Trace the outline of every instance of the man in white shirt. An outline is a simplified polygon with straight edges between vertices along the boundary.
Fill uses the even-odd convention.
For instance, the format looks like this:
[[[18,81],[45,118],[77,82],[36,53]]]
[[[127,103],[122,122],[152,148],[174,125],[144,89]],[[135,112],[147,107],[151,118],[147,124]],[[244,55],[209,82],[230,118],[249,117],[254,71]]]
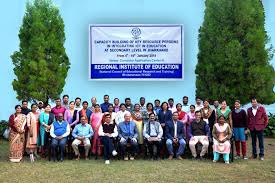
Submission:
[[[196,97],[195,111],[200,111],[203,107],[202,100],[198,97]]]
[[[119,123],[124,121],[124,117],[126,113],[130,113],[126,110],[126,105],[122,103],[121,105],[120,103],[120,110],[121,111],[117,112],[115,120],[115,121],[118,126]]]
[[[66,137],[70,134],[70,126],[67,122],[63,120],[63,115],[64,114],[60,113],[58,115],[58,121],[53,122],[51,126],[50,133],[51,138],[52,136],[51,148],[51,152],[53,161],[57,160],[56,159],[56,147],[59,146],[61,155],[60,158],[61,163],[64,159],[64,152],[67,139]]]

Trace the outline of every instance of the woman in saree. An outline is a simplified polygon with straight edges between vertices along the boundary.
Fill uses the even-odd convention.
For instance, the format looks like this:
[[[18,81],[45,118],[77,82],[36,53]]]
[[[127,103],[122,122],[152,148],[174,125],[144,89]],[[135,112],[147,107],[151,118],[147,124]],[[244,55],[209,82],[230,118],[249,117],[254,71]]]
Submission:
[[[208,125],[210,129],[210,132],[212,132],[214,123],[216,122],[216,118],[215,111],[210,108],[209,101],[208,99],[205,99],[203,103],[203,108],[201,110],[202,118]],[[211,135],[212,137],[212,134]]]
[[[134,107],[134,111],[132,113],[132,119],[136,124],[138,132],[138,143],[140,147],[143,143],[143,121],[142,112],[140,110],[140,104],[135,104]]]
[[[9,138],[9,145],[10,143],[9,152],[9,158],[11,162],[19,162],[22,160],[23,156],[24,147],[25,137],[25,132],[24,128],[26,124],[26,116],[23,114],[22,113],[21,107],[20,105],[16,105],[15,108],[15,113],[10,116],[9,121],[9,125],[11,129],[10,131]]]
[[[29,149],[30,153],[30,159],[32,163],[34,160],[34,153],[38,158],[37,151],[37,145],[39,141],[39,117],[40,113],[37,110],[37,106],[36,104],[32,104],[31,107],[31,111],[27,116],[27,123],[28,131],[26,148]]]
[[[228,123],[232,129],[232,117],[230,108],[228,107],[226,102],[224,99],[221,104],[221,106],[218,110],[217,108],[216,120],[217,119],[222,115],[224,116],[226,123]]]
[[[69,108],[65,111],[64,116],[64,120],[69,123],[70,126],[73,131],[75,125],[77,125],[79,121],[79,117],[78,110],[75,109],[75,102],[73,101],[72,100],[69,104]]]
[[[184,126],[184,134],[186,139],[188,135],[187,134],[187,124],[186,126],[187,122],[188,118],[187,119],[187,114],[186,112],[182,110],[182,104],[178,103],[176,106],[177,111],[179,115],[179,116],[178,120],[182,122]]]
[[[45,156],[45,150],[48,149],[44,147],[47,145],[49,145],[48,143],[48,139],[50,135],[49,132],[50,132],[51,124],[54,122],[55,118],[54,114],[52,113],[51,112],[51,107],[48,103],[45,107],[44,112],[41,113],[39,117],[40,127],[39,135],[40,135],[41,154],[43,156]]]
[[[187,121],[186,125],[187,133],[188,134],[189,134],[190,126],[193,121],[194,121],[196,117],[195,116],[195,105],[190,105],[190,110],[187,114]],[[186,140],[189,141],[189,137],[190,139],[189,135],[188,135],[187,135]]]
[[[102,115],[101,109],[98,103],[94,106],[95,110],[91,115],[90,120],[92,128],[93,128],[94,134],[92,141],[92,153],[94,154],[101,155],[102,151],[102,150],[99,145],[101,144],[98,132],[99,128],[102,123],[103,113]]]
[[[155,119],[157,122],[158,118],[158,117],[156,113],[153,108],[153,104],[151,103],[147,103],[146,108],[148,110],[142,113],[143,120],[143,124],[147,123],[149,119],[149,114],[154,113],[156,118]]]
[[[230,143],[230,139],[232,135],[232,131],[229,124],[225,122],[225,118],[222,114],[218,119],[218,123],[215,123],[213,129],[212,136],[213,134],[213,151],[214,157],[213,162],[217,162],[219,159],[220,154],[223,154],[224,163],[229,164],[229,157],[231,144]]]

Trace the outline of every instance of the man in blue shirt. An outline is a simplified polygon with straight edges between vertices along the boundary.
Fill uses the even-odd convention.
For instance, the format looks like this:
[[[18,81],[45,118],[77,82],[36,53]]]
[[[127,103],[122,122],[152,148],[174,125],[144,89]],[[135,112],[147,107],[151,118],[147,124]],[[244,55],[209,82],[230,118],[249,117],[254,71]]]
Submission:
[[[102,111],[102,113],[108,112],[108,107],[110,103],[109,102],[109,95],[104,95],[104,104],[103,102],[100,106]]]
[[[74,150],[76,158],[76,160],[79,160],[80,158],[80,154],[78,149],[78,145],[83,144],[85,149],[85,159],[88,160],[88,156],[90,148],[91,148],[90,139],[93,135],[93,130],[90,124],[87,124],[87,116],[82,116],[80,120],[81,122],[80,124],[76,125],[72,133],[72,135],[75,139],[72,144],[72,147]]]
[[[131,114],[128,112],[127,112],[124,117],[125,121],[118,124],[118,130],[120,140],[119,143],[121,149],[122,155],[124,158],[124,160],[129,160],[128,154],[127,156],[125,156],[125,152],[127,144],[129,144],[131,145],[130,150],[131,148],[131,153],[130,160],[134,160],[134,156],[137,151],[138,147],[137,139],[138,137],[138,131],[135,122],[131,121]]]

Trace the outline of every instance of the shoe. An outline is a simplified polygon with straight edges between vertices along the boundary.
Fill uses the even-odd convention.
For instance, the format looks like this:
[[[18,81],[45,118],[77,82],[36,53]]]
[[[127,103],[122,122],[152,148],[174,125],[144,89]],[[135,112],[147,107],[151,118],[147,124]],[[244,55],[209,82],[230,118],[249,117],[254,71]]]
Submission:
[[[34,161],[34,156],[31,152],[30,157],[30,159],[33,164]]]
[[[229,164],[229,161],[225,161],[225,164]]]
[[[233,158],[236,160],[238,160],[242,158],[238,155],[237,155]]]
[[[109,165],[110,163],[110,161],[109,160],[105,160],[105,164]]]
[[[64,159],[62,158],[61,157],[60,162],[63,162]]]
[[[192,156],[192,160],[197,160],[197,157]]]
[[[184,159],[180,156],[178,156],[177,158],[178,160],[182,160]]]
[[[214,160],[213,159],[213,163],[216,163],[218,161]]]
[[[76,155],[76,159],[77,161],[80,160],[80,156],[78,155]]]
[[[264,161],[264,157],[260,157],[260,160],[263,161]]]
[[[257,157],[257,155],[250,155],[252,156],[248,159],[256,159]]]
[[[124,159],[126,161],[130,160],[129,159],[128,156],[125,156]]]
[[[173,159],[173,155],[169,155],[168,160],[172,160]]]
[[[115,157],[118,153],[114,150],[112,152],[113,157],[114,155]]]
[[[202,156],[200,156],[200,160],[202,161],[206,159]]]
[[[247,156],[243,156],[243,158],[244,160],[248,160],[248,157]]]
[[[134,160],[134,157],[132,156],[131,155],[130,160]]]
[[[86,162],[88,160],[90,159],[87,157],[85,157]]]

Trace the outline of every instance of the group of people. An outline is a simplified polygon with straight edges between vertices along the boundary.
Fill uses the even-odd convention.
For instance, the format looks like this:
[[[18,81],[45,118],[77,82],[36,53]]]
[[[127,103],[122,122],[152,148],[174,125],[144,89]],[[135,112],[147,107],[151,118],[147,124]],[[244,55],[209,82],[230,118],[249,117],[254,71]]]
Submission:
[[[22,101],[22,105],[15,105],[15,113],[11,115],[9,119],[10,131],[10,150],[9,157],[11,162],[21,162],[24,153],[28,153],[32,162],[40,155],[45,156],[48,147],[50,147],[50,156],[53,161],[59,160],[63,162],[65,148],[67,143],[73,150],[77,161],[81,156],[79,150],[80,145],[84,147],[85,159],[87,159],[90,152],[97,155],[101,155],[103,146],[104,159],[106,164],[110,164],[110,158],[117,155],[119,150],[120,155],[126,160],[134,160],[136,154],[143,151],[143,153],[149,151],[150,158],[157,159],[163,154],[167,153],[170,160],[174,158],[181,160],[188,143],[193,159],[204,159],[207,152],[209,152],[209,144],[213,145],[213,162],[217,162],[221,153],[225,163],[229,163],[229,156],[232,136],[234,136],[236,151],[236,159],[248,159],[246,149],[246,135],[249,129],[251,135],[253,152],[251,158],[255,159],[258,155],[257,151],[256,142],[258,137],[259,146],[260,150],[259,155],[260,160],[264,160],[264,139],[263,132],[268,123],[268,118],[264,107],[258,104],[256,98],[251,99],[252,106],[246,111],[241,108],[241,102],[236,99],[234,109],[230,110],[225,101],[214,101],[211,107],[207,98],[203,101],[197,97],[195,105],[189,105],[187,96],[183,97],[182,103],[173,104],[175,99],[171,98],[167,101],[161,102],[157,99],[152,103],[146,103],[145,98],[141,97],[139,102],[133,105],[130,98],[126,98],[124,103],[120,103],[119,99],[115,98],[113,104],[109,102],[109,96],[104,94],[104,103],[98,105],[95,97],[92,98],[90,107],[88,101],[83,101],[78,97],[73,101],[69,102],[69,95],[64,95],[62,99],[56,98],[54,108],[49,104],[44,104],[40,101],[31,105],[29,110],[27,101]],[[201,147],[200,153],[196,148],[199,144]]]

